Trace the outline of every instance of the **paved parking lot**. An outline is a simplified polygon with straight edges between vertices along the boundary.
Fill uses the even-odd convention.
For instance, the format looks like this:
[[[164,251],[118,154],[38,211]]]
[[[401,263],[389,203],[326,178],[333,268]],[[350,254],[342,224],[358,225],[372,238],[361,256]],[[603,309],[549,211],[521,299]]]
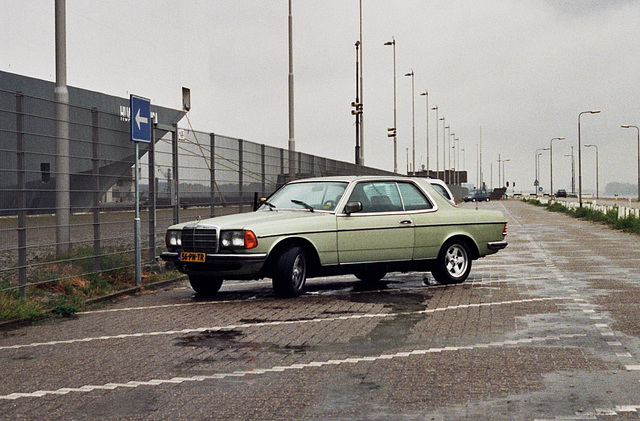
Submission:
[[[307,295],[286,301],[273,296],[269,281],[225,284],[217,298],[199,299],[183,281],[161,291],[131,297],[82,314],[72,320],[52,320],[0,333],[0,419],[99,419],[416,420],[521,420],[604,420],[637,419],[640,402],[640,238],[515,201],[482,203],[478,206],[503,210],[509,221],[508,249],[474,263],[470,279],[462,285],[438,286],[422,273],[388,274],[381,289],[366,288],[350,276],[309,280]]]

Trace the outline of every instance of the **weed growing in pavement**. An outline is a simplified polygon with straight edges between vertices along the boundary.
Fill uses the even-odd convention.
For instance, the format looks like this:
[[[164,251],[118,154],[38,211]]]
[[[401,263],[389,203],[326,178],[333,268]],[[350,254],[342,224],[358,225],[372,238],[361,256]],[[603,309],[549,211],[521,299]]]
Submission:
[[[79,247],[67,255],[61,256],[50,255],[40,258],[30,264],[27,275],[27,297],[20,297],[17,278],[17,270],[8,270],[0,273],[0,321],[4,320],[23,319],[34,320],[55,314],[68,317],[83,309],[89,300],[133,287],[135,277],[134,258],[130,250],[126,250],[114,248],[102,250],[99,263],[94,260],[93,247]],[[160,272],[147,270],[143,272],[142,281],[143,285],[166,279],[174,279],[178,272]],[[100,269],[96,270],[97,263]]]
[[[586,207],[570,208],[565,206],[558,202],[547,203],[543,203],[536,199],[524,199],[525,202],[537,206],[543,206],[552,212],[561,212],[579,218],[595,222],[605,223],[611,227],[622,231],[640,234],[640,219],[634,215],[629,215],[620,219],[618,215],[618,208],[615,207],[605,212]]]

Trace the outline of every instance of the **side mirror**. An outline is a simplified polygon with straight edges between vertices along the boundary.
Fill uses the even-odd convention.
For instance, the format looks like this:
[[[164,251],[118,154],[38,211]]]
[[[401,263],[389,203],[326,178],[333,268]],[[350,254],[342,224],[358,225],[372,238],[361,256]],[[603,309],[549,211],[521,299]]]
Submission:
[[[354,202],[349,202],[345,205],[344,212],[348,215],[362,211],[362,203],[358,201]]]

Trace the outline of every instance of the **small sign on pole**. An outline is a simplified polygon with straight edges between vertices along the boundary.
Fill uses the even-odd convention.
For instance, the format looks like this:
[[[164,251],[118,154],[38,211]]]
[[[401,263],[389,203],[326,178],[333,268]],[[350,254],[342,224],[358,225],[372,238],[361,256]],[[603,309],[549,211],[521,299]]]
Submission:
[[[150,100],[136,95],[130,94],[130,110],[131,114],[130,123],[130,127],[131,141],[138,142],[150,143],[151,139],[151,125]]]

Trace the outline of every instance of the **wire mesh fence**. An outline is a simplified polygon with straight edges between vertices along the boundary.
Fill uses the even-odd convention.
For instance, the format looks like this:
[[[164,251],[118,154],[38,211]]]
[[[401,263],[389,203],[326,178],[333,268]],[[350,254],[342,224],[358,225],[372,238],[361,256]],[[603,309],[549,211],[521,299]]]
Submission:
[[[0,291],[18,291],[23,296],[33,287],[118,276],[133,284],[134,263],[135,147],[129,140],[128,115],[69,104],[68,139],[68,172],[63,172],[57,147],[55,101],[0,89]],[[151,270],[158,264],[156,257],[164,246],[164,231],[169,225],[194,219],[252,210],[256,197],[268,195],[288,180],[313,176],[390,174],[385,171],[298,152],[290,155],[288,150],[235,138],[159,124],[154,124],[151,143],[139,145],[139,189],[141,212],[143,272]],[[67,222],[61,225],[60,213],[68,214]],[[68,177],[68,185],[59,182]]]

